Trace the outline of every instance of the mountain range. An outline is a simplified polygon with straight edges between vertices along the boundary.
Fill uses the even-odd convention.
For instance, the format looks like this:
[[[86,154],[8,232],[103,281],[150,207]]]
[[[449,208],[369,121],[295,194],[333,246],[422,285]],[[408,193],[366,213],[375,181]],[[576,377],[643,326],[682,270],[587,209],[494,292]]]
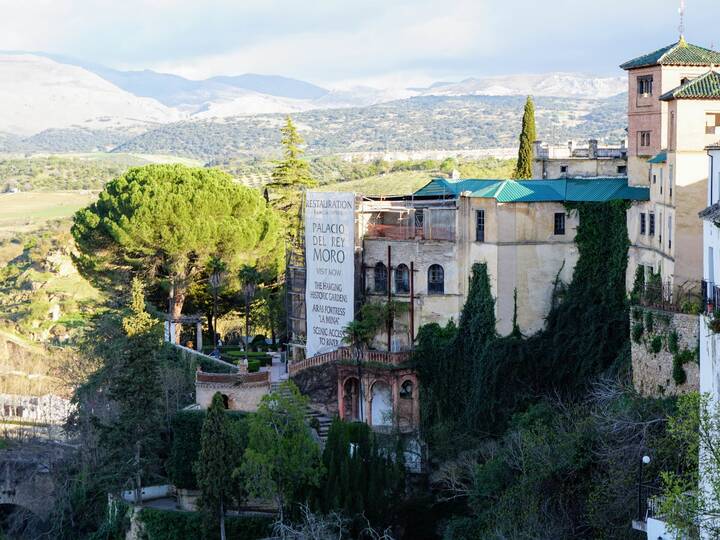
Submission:
[[[4,105],[0,109],[0,141],[42,135],[45,130],[81,130],[85,133],[103,132],[106,140],[124,139],[170,123],[201,121],[222,122],[226,119],[241,116],[369,106],[410,98],[436,96],[510,96],[527,95],[585,99],[602,99],[624,92],[627,85],[622,77],[597,77],[574,73],[555,73],[540,75],[513,75],[471,78],[458,82],[438,82],[423,88],[382,88],[354,87],[346,89],[326,88],[305,81],[274,75],[246,74],[195,80],[149,70],[124,71],[61,56],[44,53],[14,51],[0,53],[0,97]]]

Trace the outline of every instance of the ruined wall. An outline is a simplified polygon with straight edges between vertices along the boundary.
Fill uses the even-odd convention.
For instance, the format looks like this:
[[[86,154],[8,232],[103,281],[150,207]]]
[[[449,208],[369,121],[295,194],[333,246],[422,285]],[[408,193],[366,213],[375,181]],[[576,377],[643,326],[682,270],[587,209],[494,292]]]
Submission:
[[[216,392],[220,392],[228,397],[228,409],[237,411],[252,412],[256,412],[263,396],[269,393],[271,385],[267,382],[246,382],[239,384],[234,382],[226,383],[218,382],[216,383],[196,382],[196,403],[203,409],[208,409]]]
[[[699,316],[667,312],[632,306],[630,316],[633,383],[637,391],[643,396],[656,397],[682,394],[699,389],[699,369],[698,358],[699,336]]]

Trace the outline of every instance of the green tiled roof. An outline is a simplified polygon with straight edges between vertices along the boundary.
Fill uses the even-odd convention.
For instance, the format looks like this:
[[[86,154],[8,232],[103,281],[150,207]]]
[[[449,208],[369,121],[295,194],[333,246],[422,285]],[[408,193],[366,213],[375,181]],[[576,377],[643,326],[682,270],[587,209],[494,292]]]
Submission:
[[[720,99],[720,73],[713,71],[709,71],[703,75],[692,80],[660,96],[660,100],[669,101],[675,99]]]
[[[667,46],[650,53],[621,64],[621,68],[627,70],[657,65],[678,65],[701,66],[709,66],[712,64],[720,64],[720,53],[701,47],[687,43],[682,37],[678,42]]]
[[[498,180],[476,179],[454,180],[442,178],[435,178],[428,184],[414,193],[414,196],[442,196],[457,198],[464,192],[469,192],[471,197],[484,198],[493,198],[502,203],[525,202],[606,202],[612,200],[649,200],[649,188],[627,186],[627,177],[597,177],[595,178],[567,178],[547,180]]]
[[[648,163],[655,164],[666,163],[667,159],[667,152],[665,151],[661,151],[661,152],[657,154],[650,159],[649,158]]]

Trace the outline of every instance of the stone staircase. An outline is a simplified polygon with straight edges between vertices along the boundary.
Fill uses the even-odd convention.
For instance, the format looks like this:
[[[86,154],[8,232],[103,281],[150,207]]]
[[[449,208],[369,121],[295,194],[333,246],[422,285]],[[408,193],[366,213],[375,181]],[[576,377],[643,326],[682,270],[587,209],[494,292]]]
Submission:
[[[317,431],[322,449],[324,447],[330,427],[332,423],[332,418],[317,410],[310,406],[307,406],[305,417],[306,421],[311,427]],[[283,381],[276,381],[271,383],[271,392],[277,392],[286,395],[290,391],[281,387]]]

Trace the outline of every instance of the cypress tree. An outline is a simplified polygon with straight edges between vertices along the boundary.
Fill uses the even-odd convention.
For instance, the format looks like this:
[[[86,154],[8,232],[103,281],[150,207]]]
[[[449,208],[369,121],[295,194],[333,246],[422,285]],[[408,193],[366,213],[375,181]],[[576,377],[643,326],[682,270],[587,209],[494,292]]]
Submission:
[[[219,524],[221,540],[225,540],[225,526],[224,517],[226,505],[232,497],[233,485],[231,481],[234,466],[233,459],[234,452],[230,428],[226,414],[222,395],[217,391],[213,397],[211,405],[207,412],[201,434],[201,447],[195,467],[195,471],[202,494],[200,501],[200,506],[207,515],[212,516],[212,521]]]
[[[518,158],[516,168],[513,177],[516,179],[528,179],[532,178],[533,147],[533,143],[536,139],[535,114],[534,104],[531,96],[527,96],[522,122],[522,127],[519,142]]]
[[[294,239],[298,233],[300,212],[301,190],[305,188],[311,188],[317,186],[317,181],[312,178],[308,162],[302,158],[304,152],[301,147],[304,142],[290,116],[287,116],[285,125],[281,129],[282,136],[281,141],[283,148],[283,158],[276,166],[272,174],[272,181],[268,184],[273,196],[270,200],[271,205],[283,213],[286,229],[289,239]]]

